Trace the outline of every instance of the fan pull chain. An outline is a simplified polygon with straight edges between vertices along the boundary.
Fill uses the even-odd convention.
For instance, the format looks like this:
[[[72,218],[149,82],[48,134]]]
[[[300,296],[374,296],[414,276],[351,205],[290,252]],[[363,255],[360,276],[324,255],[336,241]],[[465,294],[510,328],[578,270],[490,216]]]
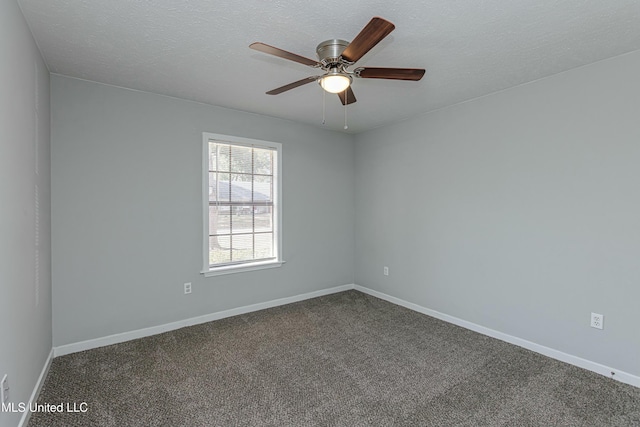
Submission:
[[[344,114],[344,128],[345,130],[348,129],[347,120],[347,113],[348,97],[348,93],[346,89],[345,91],[345,95]]]
[[[326,124],[325,117],[325,92],[326,92],[323,88],[322,93],[322,124],[324,125]]]

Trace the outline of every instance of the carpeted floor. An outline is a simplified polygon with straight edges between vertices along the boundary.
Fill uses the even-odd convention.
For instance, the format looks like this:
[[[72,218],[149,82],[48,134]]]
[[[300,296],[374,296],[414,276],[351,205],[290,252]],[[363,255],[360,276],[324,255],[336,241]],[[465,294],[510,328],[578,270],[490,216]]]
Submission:
[[[610,426],[640,426],[640,390],[572,366],[438,320],[355,291],[350,291],[199,325],[133,341],[55,358],[37,403],[80,405],[86,401],[86,413],[33,413],[28,426],[174,426]]]

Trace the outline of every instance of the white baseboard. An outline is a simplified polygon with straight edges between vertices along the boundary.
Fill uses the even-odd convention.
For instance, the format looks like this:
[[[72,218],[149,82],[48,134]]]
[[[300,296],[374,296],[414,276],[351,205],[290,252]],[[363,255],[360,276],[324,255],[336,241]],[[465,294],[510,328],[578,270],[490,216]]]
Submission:
[[[65,345],[54,347],[52,351],[55,357],[141,338],[185,327],[288,304],[322,296],[354,289],[406,308],[456,325],[521,347],[552,358],[608,377],[636,387],[640,387],[640,377],[635,375],[538,344],[454,317],[359,285],[349,284],[331,288],[227,310],[156,326]],[[45,368],[49,369],[51,356]],[[44,377],[41,375],[40,384]],[[43,375],[47,375],[43,368]]]
[[[35,385],[31,395],[29,399],[28,404],[36,401],[44,384],[46,378],[52,361],[54,357],[54,352],[53,348],[52,348],[47,358]],[[18,427],[27,427],[30,417],[31,411],[25,410],[19,422]]]
[[[507,342],[557,360],[588,370],[636,387],[640,387],[640,377],[635,375],[569,354],[513,336],[497,331],[430,309],[406,301],[359,285],[354,285],[354,289],[392,303],[409,309],[479,333],[488,336]]]
[[[151,327],[107,336],[99,338],[58,346],[53,349],[55,357],[123,342],[154,335],[186,327],[234,316],[288,304],[322,296],[354,289],[354,284],[347,284],[317,291],[245,306],[209,314]]]

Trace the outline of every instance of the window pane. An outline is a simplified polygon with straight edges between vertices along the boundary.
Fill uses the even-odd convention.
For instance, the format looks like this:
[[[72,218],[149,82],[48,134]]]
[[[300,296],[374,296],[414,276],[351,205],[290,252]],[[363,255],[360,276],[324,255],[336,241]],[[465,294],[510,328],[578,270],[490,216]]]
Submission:
[[[251,181],[252,175],[238,174],[230,173],[231,183],[231,201],[236,202],[252,202],[252,183]]]
[[[230,212],[231,210],[229,206],[209,206],[209,232],[210,236],[221,234],[230,234],[231,220]]]
[[[229,236],[219,236],[215,237],[209,237],[209,260],[210,264],[227,263],[231,261],[230,238]]]
[[[261,176],[257,175],[259,176],[254,176],[253,191],[253,198],[254,202],[271,202],[273,199],[273,178],[270,176]]]
[[[216,166],[217,157],[216,152],[216,145],[215,143],[210,141],[209,144],[209,171],[211,171],[215,170]]]
[[[220,192],[219,185],[216,185],[216,173],[214,172],[209,172],[209,201],[225,200],[219,198],[220,196]]]
[[[218,224],[219,210],[217,206],[211,206],[210,204],[209,209],[209,236],[218,234]]]
[[[272,160],[273,152],[272,150],[268,150],[256,148],[254,151],[254,173],[259,174],[263,174],[272,175]]]
[[[231,146],[231,172],[251,174],[252,172],[252,147],[236,146]]]
[[[213,187],[213,194],[216,196],[210,200],[213,201],[222,201],[226,202],[230,201],[230,181],[229,183],[230,175],[227,173],[210,173],[210,186]]]
[[[273,233],[262,233],[254,235],[255,239],[255,258],[258,259],[270,258],[274,256],[273,251]]]
[[[273,212],[272,207],[268,206],[254,206],[255,217],[254,215],[255,232],[273,232]]]
[[[246,206],[235,206],[234,209],[235,215],[231,218],[232,222],[232,233],[236,234],[241,233],[253,233],[253,223],[252,206],[248,205]]]
[[[253,234],[248,234],[246,235],[234,235],[232,238],[233,251],[232,258],[234,262],[239,261],[243,261],[250,260],[254,259],[253,254]]]
[[[214,168],[214,170],[221,171],[230,171],[230,157],[231,155],[230,150],[230,146],[226,144],[215,144],[217,164],[217,168]]]

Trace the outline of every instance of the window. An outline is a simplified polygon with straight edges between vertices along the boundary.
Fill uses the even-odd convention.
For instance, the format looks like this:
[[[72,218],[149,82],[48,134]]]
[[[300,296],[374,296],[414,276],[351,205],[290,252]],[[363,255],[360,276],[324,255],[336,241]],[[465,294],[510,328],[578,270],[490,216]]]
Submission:
[[[204,183],[203,187],[204,213],[204,268],[202,273],[208,276],[278,266],[282,264],[281,257],[280,196],[281,144],[277,143],[220,135],[204,133]]]

